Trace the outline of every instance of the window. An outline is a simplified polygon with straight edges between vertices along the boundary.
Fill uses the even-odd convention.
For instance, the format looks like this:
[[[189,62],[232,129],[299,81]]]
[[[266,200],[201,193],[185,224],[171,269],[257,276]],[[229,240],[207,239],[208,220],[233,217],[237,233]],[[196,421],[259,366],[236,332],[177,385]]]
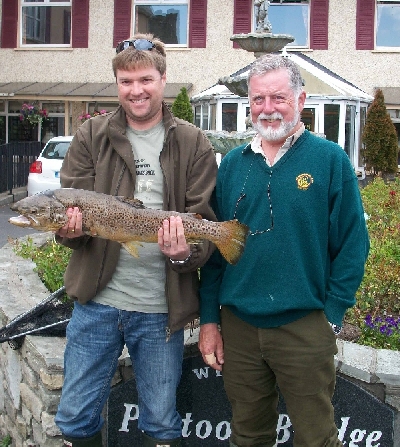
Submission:
[[[21,121],[19,117],[19,113],[23,105],[24,101],[20,100],[13,100],[8,102],[8,142],[19,141],[38,141],[38,136],[39,126],[34,126],[30,125],[25,121]]]
[[[214,121],[214,128],[215,130],[215,104],[213,108],[208,103],[205,103],[194,106],[194,124],[198,127],[204,130],[210,130],[210,113],[212,118]],[[214,118],[213,114],[214,112]]]
[[[364,166],[363,152],[363,148],[362,137],[365,127],[366,121],[367,111],[367,107],[360,106],[360,121],[359,140],[358,151],[356,163],[358,162],[357,166],[359,167]]]
[[[353,150],[355,143],[355,127],[356,107],[353,105],[346,104],[345,131],[345,140],[344,149],[351,161],[354,167],[354,155]]]
[[[268,10],[268,19],[272,27],[273,34],[288,34],[294,36],[296,40],[289,45],[293,46],[324,50],[328,50],[328,29],[329,7],[329,0],[270,0],[270,4]],[[255,13],[254,0],[234,0],[234,17],[233,34],[247,33],[255,30],[254,19]],[[238,44],[234,42],[232,47],[239,48]],[[376,0],[356,0],[359,2],[364,2]]]
[[[340,108],[340,104],[324,104],[324,132],[326,139],[334,142],[338,144],[339,132],[339,126]]]
[[[210,104],[210,124],[209,129],[215,130],[216,128],[216,104]]]
[[[376,23],[376,47],[400,47],[400,1],[384,0],[377,0]]]
[[[189,27],[188,0],[135,0],[134,15],[134,33],[151,33],[158,37],[167,45],[186,47],[188,46],[188,29]]]
[[[48,111],[48,119],[43,121],[41,125],[41,141],[44,146],[50,138],[57,136],[64,135],[65,133],[65,102],[50,102],[46,103],[42,102],[42,108]]]
[[[309,47],[310,0],[271,0],[268,13],[269,21],[272,26],[272,32],[275,34],[288,34],[296,38],[294,41],[287,46],[305,47]]]
[[[194,108],[194,123],[196,127],[201,128],[201,105],[199,105]]]
[[[5,102],[4,100],[0,100],[0,145],[5,143],[6,141],[6,125],[5,106]]]
[[[65,1],[45,0],[21,0],[21,23],[20,44],[22,48],[26,46],[33,47],[53,46],[56,47],[71,47],[71,14],[72,0]]]
[[[308,107],[306,105],[301,113],[301,120],[304,124],[306,129],[310,131],[315,132],[315,113],[316,115],[315,107]]]
[[[222,103],[222,130],[225,130],[230,132],[235,131],[237,131],[237,122],[238,108],[238,104],[236,103]]]

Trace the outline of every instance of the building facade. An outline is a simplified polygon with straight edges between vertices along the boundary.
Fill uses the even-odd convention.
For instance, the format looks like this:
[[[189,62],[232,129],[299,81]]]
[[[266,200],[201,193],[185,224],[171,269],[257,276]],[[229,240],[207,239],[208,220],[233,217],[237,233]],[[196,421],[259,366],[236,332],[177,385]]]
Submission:
[[[52,135],[73,134],[80,122],[82,113],[113,109],[117,106],[116,89],[111,66],[116,43],[127,38],[137,31],[155,33],[167,43],[167,78],[166,101],[171,104],[182,87],[186,87],[191,97],[217,83],[220,78],[237,71],[254,61],[254,55],[239,48],[230,39],[231,35],[255,31],[253,0],[43,0],[2,0],[0,14],[0,143],[26,139],[32,139],[44,142]],[[393,121],[400,126],[400,77],[398,73],[400,58],[400,1],[377,0],[270,0],[269,19],[272,25],[272,32],[290,34],[295,37],[294,42],[286,47],[287,52],[300,52],[368,94],[373,96],[375,88],[382,88]],[[19,118],[23,103],[34,104],[48,112],[49,118],[38,126],[30,126]]]

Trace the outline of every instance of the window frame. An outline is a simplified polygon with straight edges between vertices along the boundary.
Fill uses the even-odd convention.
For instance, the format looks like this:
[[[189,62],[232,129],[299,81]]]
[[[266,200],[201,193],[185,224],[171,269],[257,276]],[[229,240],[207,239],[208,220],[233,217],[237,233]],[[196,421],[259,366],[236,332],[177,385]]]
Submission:
[[[20,48],[26,48],[30,49],[37,48],[72,48],[72,18],[73,0],[65,0],[61,1],[53,0],[41,0],[37,1],[21,0],[19,8],[19,12],[21,20],[19,22],[19,33],[18,40]],[[27,7],[64,7],[66,6],[70,8],[70,40],[69,44],[48,44],[44,43],[36,44],[29,44],[23,43],[24,31],[24,16],[23,9]]]
[[[307,22],[306,27],[307,25],[306,34],[306,41],[305,45],[299,45],[290,43],[285,47],[288,49],[311,49],[311,15],[312,11],[311,0],[304,0],[300,3],[291,1],[290,0],[285,3],[270,3],[269,9],[278,7],[293,6],[308,6]],[[254,3],[253,1],[253,7],[252,22],[253,30],[256,30]],[[285,33],[280,33],[276,31],[276,26],[274,29],[274,21],[270,21],[272,26],[272,32],[276,34],[283,34]],[[308,3],[302,3],[306,1]]]
[[[132,5],[132,27],[133,29],[132,34],[136,34],[138,32],[136,29],[136,6],[154,6],[161,5],[159,6],[178,5],[186,5],[187,9],[186,35],[186,44],[169,44],[164,42],[165,48],[190,48],[189,41],[190,43],[190,5],[190,0],[135,0]]]
[[[400,1],[394,0],[376,0],[375,2],[374,35],[374,49],[378,51],[400,51],[400,40],[398,45],[394,46],[390,46],[378,45],[377,39],[378,37],[378,16],[379,12],[378,9],[380,4],[395,4],[395,6],[398,6],[400,12]]]

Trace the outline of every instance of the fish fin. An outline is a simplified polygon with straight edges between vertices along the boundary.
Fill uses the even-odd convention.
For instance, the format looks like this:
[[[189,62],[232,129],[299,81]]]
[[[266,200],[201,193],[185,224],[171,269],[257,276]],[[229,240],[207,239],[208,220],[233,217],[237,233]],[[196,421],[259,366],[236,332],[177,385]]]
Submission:
[[[237,264],[244,250],[249,230],[248,226],[239,222],[240,221],[236,220],[225,221],[220,223],[223,228],[222,237],[214,242],[220,252],[227,262],[233,265]]]
[[[142,246],[142,244],[136,241],[130,241],[128,242],[124,242],[121,244],[133,257],[137,258],[139,257],[138,250],[138,246]]]
[[[124,203],[131,205],[136,208],[140,208],[142,209],[146,208],[143,204],[143,202],[138,199],[132,197],[116,196],[116,199]]]

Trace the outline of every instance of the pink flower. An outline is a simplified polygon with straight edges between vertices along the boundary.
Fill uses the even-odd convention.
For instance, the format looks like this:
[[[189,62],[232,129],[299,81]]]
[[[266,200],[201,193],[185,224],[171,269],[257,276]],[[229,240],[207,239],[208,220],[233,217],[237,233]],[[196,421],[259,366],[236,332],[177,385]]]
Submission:
[[[82,123],[86,121],[86,120],[96,116],[103,115],[107,113],[109,113],[104,109],[100,111],[95,110],[91,113],[88,113],[82,112],[82,114],[78,117],[79,119]]]

